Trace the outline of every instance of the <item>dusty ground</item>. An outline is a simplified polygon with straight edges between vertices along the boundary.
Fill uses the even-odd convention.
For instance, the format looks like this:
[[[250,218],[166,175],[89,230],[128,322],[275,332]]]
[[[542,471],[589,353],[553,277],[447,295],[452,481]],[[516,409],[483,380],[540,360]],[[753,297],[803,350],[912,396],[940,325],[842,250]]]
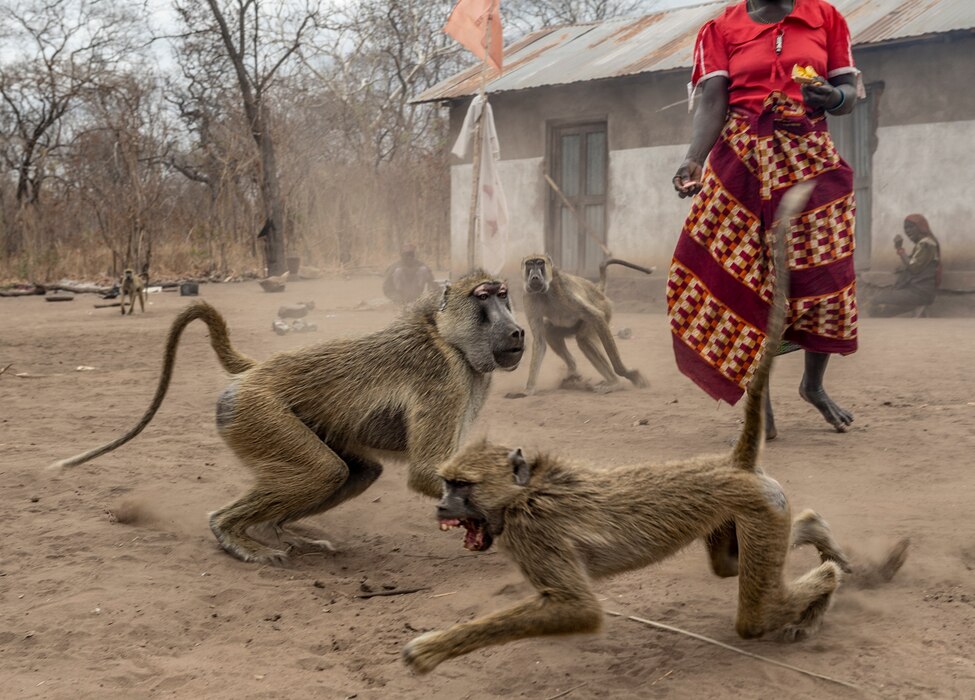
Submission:
[[[142,414],[156,383],[163,333],[186,300],[169,293],[152,295],[148,313],[122,318],[115,309],[94,310],[92,296],[54,305],[40,298],[0,299],[0,366],[14,364],[0,379],[0,692],[4,697],[413,698],[847,697],[853,691],[630,621],[610,617],[601,636],[524,641],[449,662],[428,678],[413,677],[398,660],[402,645],[417,634],[505,606],[527,592],[518,575],[500,554],[467,554],[458,532],[440,533],[430,501],[406,491],[402,466],[393,465],[365,496],[311,522],[342,544],[342,554],[303,556],[286,569],[244,564],[219,551],[206,525],[206,514],[241,493],[249,476],[221,443],[213,425],[213,404],[226,381],[205,339],[203,324],[186,331],[170,395],[151,426],[131,444],[53,480],[42,466],[113,438]],[[813,505],[829,519],[838,537],[861,555],[875,554],[902,535],[914,540],[910,560],[894,583],[873,591],[842,590],[819,637],[793,646],[737,640],[733,630],[736,582],[711,577],[700,545],[663,564],[598,584],[607,609],[670,623],[764,655],[856,684],[869,696],[975,698],[975,528],[970,513],[975,491],[974,319],[865,319],[860,353],[835,362],[828,377],[834,396],[857,413],[855,430],[834,434],[795,395],[802,359],[792,354],[778,363],[773,380],[781,437],[766,450],[766,469],[783,483],[795,509]],[[498,377],[477,429],[496,439],[553,450],[608,465],[725,449],[737,431],[738,409],[714,404],[675,371],[662,314],[620,314],[614,325],[633,329],[621,352],[650,378],[653,388],[604,396],[549,391],[518,402],[501,398],[524,382],[528,366]],[[202,286],[202,295],[227,314],[237,346],[255,357],[340,335],[381,328],[395,313],[390,307],[352,311],[357,302],[378,297],[378,278],[294,283],[285,294],[264,294],[256,283]],[[269,326],[279,303],[316,299],[318,334],[275,336]],[[363,587],[427,587],[414,595],[357,599]],[[796,553],[795,573],[814,564],[811,552]],[[544,378],[547,388],[555,384],[554,363]],[[136,522],[115,524],[108,510]]]

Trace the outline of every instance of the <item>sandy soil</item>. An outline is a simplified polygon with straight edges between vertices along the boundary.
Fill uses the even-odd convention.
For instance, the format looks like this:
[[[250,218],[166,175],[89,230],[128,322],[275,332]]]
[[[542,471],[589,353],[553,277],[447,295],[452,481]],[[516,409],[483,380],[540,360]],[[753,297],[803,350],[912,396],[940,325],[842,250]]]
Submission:
[[[437,530],[431,502],[406,490],[402,465],[393,465],[366,495],[310,522],[342,545],[341,554],[302,556],[283,569],[241,563],[219,550],[206,525],[206,514],[241,493],[249,476],[222,444],[213,425],[213,405],[226,380],[199,327],[187,329],[168,398],[151,426],[131,444],[55,479],[42,471],[45,464],[110,440],[141,416],[156,383],[163,334],[186,299],[165,293],[153,295],[147,313],[121,318],[117,309],[95,310],[91,295],[55,305],[40,298],[0,299],[0,367],[14,363],[0,379],[0,692],[4,697],[447,698],[848,697],[855,692],[625,619],[608,618],[602,635],[523,641],[447,663],[428,678],[413,677],[398,660],[401,646],[419,632],[445,626],[508,605],[528,591],[502,554],[463,551],[460,533]],[[794,508],[817,507],[858,556],[873,556],[902,535],[912,537],[912,553],[902,573],[884,589],[841,591],[820,635],[797,645],[739,640],[732,630],[737,582],[711,577],[699,544],[663,564],[598,584],[606,609],[658,620],[858,685],[869,695],[906,698],[975,697],[975,528],[970,513],[975,493],[974,319],[865,319],[860,353],[835,361],[828,378],[833,394],[858,416],[850,434],[835,434],[796,395],[802,357],[790,354],[778,363],[773,380],[781,438],[768,446],[764,464],[788,492]],[[726,449],[738,429],[739,409],[713,403],[675,371],[664,317],[659,314],[619,314],[614,326],[633,329],[621,346],[626,361],[643,369],[653,387],[605,396],[552,391],[560,369],[550,361],[543,394],[516,402],[501,395],[522,386],[528,367],[498,376],[476,432],[507,442],[544,448],[605,465],[657,460]],[[202,295],[227,314],[237,346],[255,358],[322,339],[380,329],[396,312],[390,307],[353,308],[380,295],[376,277],[293,283],[285,294],[264,294],[256,283],[202,286]],[[314,298],[318,334],[275,336],[269,327],[279,304]],[[356,593],[386,588],[426,587],[412,595],[358,599]],[[791,562],[795,574],[814,564],[814,554],[801,550]]]

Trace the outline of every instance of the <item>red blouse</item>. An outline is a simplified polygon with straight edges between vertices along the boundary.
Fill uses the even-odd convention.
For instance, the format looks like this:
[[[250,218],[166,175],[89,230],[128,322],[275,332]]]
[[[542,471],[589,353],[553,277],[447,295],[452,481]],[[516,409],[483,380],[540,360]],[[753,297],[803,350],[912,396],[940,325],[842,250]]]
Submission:
[[[839,11],[823,0],[795,0],[793,12],[776,24],[762,24],[749,17],[745,1],[728,8],[718,17],[706,23],[699,32],[695,46],[691,90],[710,77],[721,75],[729,78],[729,106],[750,113],[761,113],[765,98],[774,91],[783,92],[802,103],[801,86],[790,78],[793,65],[812,66],[819,75],[830,78],[847,73],[857,73],[852,57],[850,33],[846,21]]]

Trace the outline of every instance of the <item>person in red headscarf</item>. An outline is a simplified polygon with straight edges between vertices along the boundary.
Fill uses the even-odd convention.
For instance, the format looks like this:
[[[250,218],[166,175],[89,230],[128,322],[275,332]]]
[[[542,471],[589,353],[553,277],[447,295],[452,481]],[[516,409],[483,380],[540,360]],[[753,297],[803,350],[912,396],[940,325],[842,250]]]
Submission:
[[[896,280],[893,288],[881,290],[872,300],[870,306],[870,315],[886,317],[914,311],[919,307],[926,306],[934,302],[941,280],[941,257],[940,244],[933,234],[925,217],[920,214],[911,214],[906,217],[903,225],[905,234],[914,245],[909,256],[903,246],[903,237],[898,233],[894,238],[895,251],[902,262],[896,273]]]
[[[825,392],[823,381],[830,355],[853,353],[857,347],[857,313],[854,263],[854,205],[852,169],[838,154],[829,134],[826,116],[850,113],[861,90],[858,70],[854,66],[849,28],[841,13],[824,0],[749,0],[736,3],[700,29],[695,47],[690,94],[700,100],[693,117],[691,145],[672,182],[680,197],[695,197],[676,247],[668,281],[668,309],[677,367],[715,399],[738,402],[761,355],[771,298],[771,260],[769,236],[780,197],[795,183],[809,181],[817,185],[804,209],[794,222],[786,245],[791,275],[787,341],[805,350],[805,369],[798,393],[841,433],[854,418]],[[777,434],[770,403],[766,403],[766,434],[770,439]],[[793,67],[800,67],[802,82],[793,79]],[[802,75],[811,66],[815,79]]]

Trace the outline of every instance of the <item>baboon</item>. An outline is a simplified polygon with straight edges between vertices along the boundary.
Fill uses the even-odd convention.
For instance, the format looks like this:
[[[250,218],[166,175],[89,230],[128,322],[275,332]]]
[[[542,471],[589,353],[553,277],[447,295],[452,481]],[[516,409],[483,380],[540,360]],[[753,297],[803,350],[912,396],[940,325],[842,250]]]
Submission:
[[[256,483],[247,494],[210,515],[209,525],[223,549],[242,560],[279,564],[288,552],[257,541],[247,529],[259,526],[283,544],[298,547],[331,548],[325,540],[309,540],[285,529],[288,523],[329,509],[365,491],[383,472],[378,459],[390,454],[408,458],[408,486],[435,499],[442,491],[435,468],[454,452],[485,401],[493,370],[514,370],[524,351],[524,331],[513,318],[506,284],[478,270],[437,293],[425,296],[386,329],[355,339],[337,340],[272,356],[261,364],[235,351],[224,319],[215,309],[202,301],[188,307],[176,317],[167,338],[161,378],[149,408],[134,429],[108,444],[51,465],[55,468],[74,466],[115,449],[140,434],[158,410],[170,382],[177,346],[184,328],[195,319],[203,320],[209,328],[211,345],[225,370],[236,377],[217,400],[216,421],[219,434],[239,459],[255,473]]]
[[[511,608],[441,631],[429,632],[412,640],[403,650],[403,660],[417,672],[428,672],[444,661],[483,647],[533,636],[593,632],[600,628],[603,615],[590,580],[640,568],[664,559],[703,537],[714,574],[740,577],[736,630],[745,639],[776,632],[789,641],[804,637],[817,630],[843,572],[852,569],[823,519],[814,511],[805,511],[792,523],[789,504],[780,485],[762,471],[757,462],[764,437],[762,404],[773,356],[785,326],[787,278],[783,243],[791,214],[800,210],[807,192],[796,187],[786,195],[775,235],[775,290],[764,353],[747,391],[744,427],[731,453],[657,465],[644,464],[602,471],[572,465],[550,455],[529,456],[521,450],[481,442],[459,451],[438,470],[445,486],[436,513],[442,530],[465,527],[465,548],[483,552],[497,539],[538,594]],[[785,581],[783,569],[790,545],[814,544],[823,563],[791,583]],[[903,561],[907,544],[902,542],[887,558],[898,568]]]
[[[142,277],[135,274],[133,269],[125,269],[120,284],[121,308],[121,314],[126,315],[126,296],[129,296],[129,316],[133,313],[136,299],[138,299],[142,313],[145,313],[145,286]]]
[[[601,262],[599,283],[557,270],[548,254],[536,254],[525,257],[522,262],[525,311],[532,334],[532,353],[526,391],[506,393],[506,398],[521,398],[534,394],[538,375],[548,344],[565,363],[568,371],[560,388],[590,388],[578,373],[576,362],[566,347],[566,339],[574,335],[581,351],[604,378],[594,389],[601,392],[617,389],[620,383],[617,375],[625,377],[638,387],[645,387],[649,384],[638,370],[630,370],[624,366],[610,328],[612,305],[605,293],[607,266],[617,264],[651,274],[651,269],[614,258]],[[600,349],[600,342],[605,350],[605,355]]]

